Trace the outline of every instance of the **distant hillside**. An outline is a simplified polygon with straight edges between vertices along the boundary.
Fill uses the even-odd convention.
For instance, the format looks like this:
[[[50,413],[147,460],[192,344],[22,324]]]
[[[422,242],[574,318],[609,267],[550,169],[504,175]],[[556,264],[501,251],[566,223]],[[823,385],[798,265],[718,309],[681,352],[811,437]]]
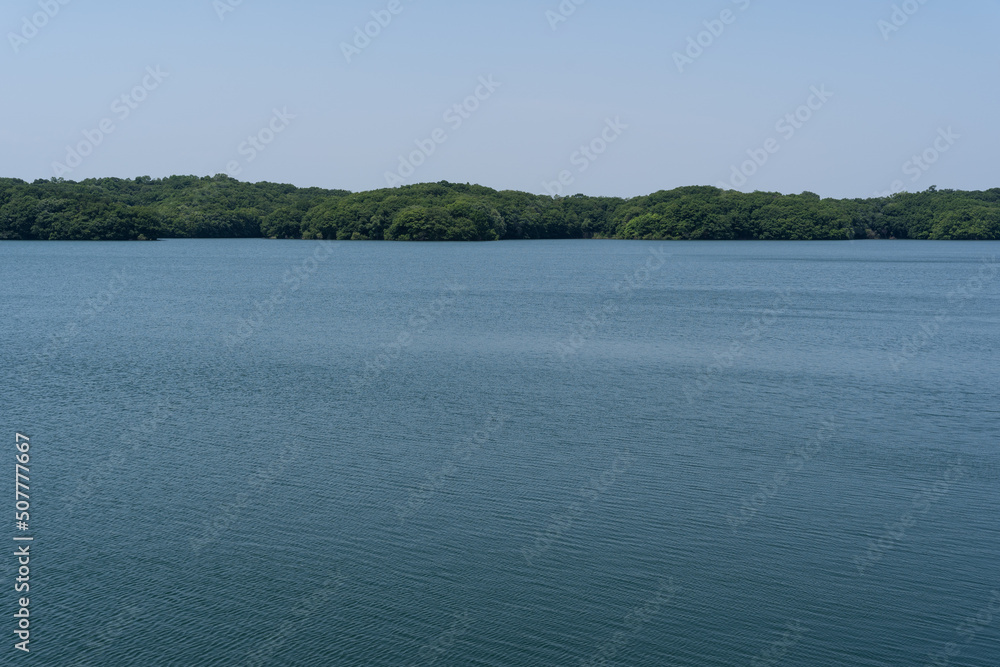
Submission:
[[[214,177],[177,176],[161,179],[90,179],[80,182],[58,180],[27,182],[16,179],[0,179],[0,239],[49,240],[136,240],[162,238],[277,238],[359,240],[463,241],[590,238],[700,240],[756,239],[783,240],[870,238],[923,239],[1000,239],[1000,187],[983,192],[930,189],[920,193],[900,193],[887,198],[843,200],[823,199],[809,192],[794,196],[766,192],[742,193],[705,186],[684,187],[629,199],[578,195],[560,198],[443,182],[358,193],[269,183],[248,184],[220,174]]]

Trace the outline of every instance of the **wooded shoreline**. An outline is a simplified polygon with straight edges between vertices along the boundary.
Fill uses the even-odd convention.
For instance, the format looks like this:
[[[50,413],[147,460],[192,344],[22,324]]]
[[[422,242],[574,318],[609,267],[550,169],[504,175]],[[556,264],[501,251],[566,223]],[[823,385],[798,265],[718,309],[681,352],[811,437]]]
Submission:
[[[355,193],[264,182],[251,184],[220,175],[212,177],[176,176],[160,179],[90,179],[78,182],[55,179],[30,182],[0,177],[0,240],[150,240],[160,238],[250,238],[425,241],[475,241],[541,239],[722,240],[812,240],[887,239],[1000,240],[1000,187],[984,191],[930,190],[869,199],[824,199],[810,192],[794,195],[766,192],[743,193],[709,186],[690,186],[633,198],[573,196],[555,198],[516,191],[498,191],[483,186],[442,182]]]

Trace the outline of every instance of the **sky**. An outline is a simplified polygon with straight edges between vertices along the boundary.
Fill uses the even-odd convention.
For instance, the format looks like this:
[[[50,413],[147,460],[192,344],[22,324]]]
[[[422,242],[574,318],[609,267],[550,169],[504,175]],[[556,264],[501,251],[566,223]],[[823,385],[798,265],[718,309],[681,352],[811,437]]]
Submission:
[[[1000,186],[999,4],[994,0],[842,0],[835,2],[727,0],[669,2],[640,0],[366,1],[173,0],[161,3],[102,0],[6,0],[0,7],[0,176],[34,179],[228,174],[238,179],[360,191],[442,180],[538,193],[636,196],[687,185],[713,185],[745,191],[814,192],[824,197],[868,197],[893,191],[944,188],[975,190]]]

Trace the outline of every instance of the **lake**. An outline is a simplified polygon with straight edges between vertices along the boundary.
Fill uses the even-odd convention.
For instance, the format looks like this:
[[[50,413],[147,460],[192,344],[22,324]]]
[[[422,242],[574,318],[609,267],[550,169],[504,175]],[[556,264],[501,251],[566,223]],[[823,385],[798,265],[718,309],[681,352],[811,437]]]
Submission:
[[[250,240],[170,240],[146,243],[9,242],[0,244],[0,352],[5,379],[0,419],[12,468],[15,431],[31,437],[31,649],[36,665],[478,665],[483,666],[996,665],[1000,656],[1000,407],[1000,242],[691,242],[551,241],[456,244],[333,243]],[[4,608],[16,610],[14,557],[3,559]],[[1,629],[10,642],[16,624],[9,614]]]

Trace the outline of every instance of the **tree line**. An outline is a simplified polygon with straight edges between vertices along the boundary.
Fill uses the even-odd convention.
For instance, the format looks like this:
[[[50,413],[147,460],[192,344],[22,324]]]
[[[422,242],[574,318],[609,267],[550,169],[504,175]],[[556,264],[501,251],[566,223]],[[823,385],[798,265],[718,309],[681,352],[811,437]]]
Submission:
[[[247,238],[426,241],[474,241],[536,239],[745,240],[920,239],[1000,239],[1000,187],[985,191],[929,190],[868,199],[824,199],[811,192],[794,195],[766,192],[743,193],[709,186],[689,186],[633,198],[573,196],[555,198],[515,191],[498,191],[483,186],[442,182],[357,193],[263,182],[251,184],[220,175],[209,177],[187,176],[89,179],[82,181],[0,179],[0,240],[142,240],[164,238]]]

